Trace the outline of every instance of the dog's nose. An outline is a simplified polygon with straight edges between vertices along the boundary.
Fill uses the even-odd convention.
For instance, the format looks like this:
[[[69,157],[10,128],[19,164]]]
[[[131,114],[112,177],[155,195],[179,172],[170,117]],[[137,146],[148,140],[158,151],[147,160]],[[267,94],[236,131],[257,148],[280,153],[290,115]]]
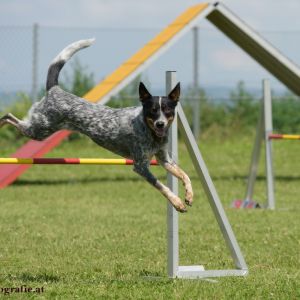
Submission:
[[[156,124],[156,127],[159,128],[163,128],[164,126],[164,122],[160,121],[159,120]]]

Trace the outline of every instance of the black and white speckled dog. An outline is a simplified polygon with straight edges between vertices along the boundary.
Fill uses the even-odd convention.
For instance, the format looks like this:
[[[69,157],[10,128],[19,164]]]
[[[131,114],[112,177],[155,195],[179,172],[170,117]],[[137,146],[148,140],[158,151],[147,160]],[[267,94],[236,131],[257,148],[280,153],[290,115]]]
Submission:
[[[142,106],[119,109],[115,109],[99,104],[91,103],[61,89],[58,85],[58,78],[60,71],[66,62],[75,52],[92,44],[94,40],[90,39],[76,42],[68,46],[57,56],[49,67],[46,87],[47,93],[43,99],[32,106],[26,119],[20,120],[10,113],[0,118],[0,127],[6,124],[11,124],[26,136],[35,140],[43,140],[62,128],[80,132],[88,136],[99,145],[117,154],[134,160],[134,170],[160,191],[171,203],[175,209],[181,212],[186,212],[186,207],[180,198],[158,180],[149,170],[150,159],[155,155],[160,164],[167,170],[182,181],[186,190],[185,201],[187,205],[192,205],[193,193],[190,178],[171,159],[167,151],[167,135],[168,129],[174,118],[175,109],[180,95],[180,87],[179,82],[167,97],[152,96],[141,82],[139,88],[139,93]]]

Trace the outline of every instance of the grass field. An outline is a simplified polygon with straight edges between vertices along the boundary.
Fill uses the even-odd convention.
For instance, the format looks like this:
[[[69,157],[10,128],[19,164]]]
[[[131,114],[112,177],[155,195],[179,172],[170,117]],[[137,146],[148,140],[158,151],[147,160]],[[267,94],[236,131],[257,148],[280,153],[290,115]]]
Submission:
[[[249,268],[249,276],[236,278],[230,277],[217,279],[213,281],[199,280],[169,280],[166,275],[166,200],[126,166],[34,166],[13,185],[0,191],[1,244],[0,257],[1,267],[0,288],[23,286],[43,289],[43,293],[10,294],[7,299],[225,299],[300,299],[300,164],[299,157],[300,143],[295,141],[274,141],[275,194],[277,202],[275,211],[259,210],[235,210],[230,208],[231,201],[244,195],[253,137],[239,137],[225,140],[206,140],[200,143],[200,147]],[[203,264],[207,270],[234,267],[208,203],[184,146],[180,144],[180,164],[190,174],[195,190],[195,203],[188,213],[180,216],[180,264]],[[51,157],[113,157],[110,153],[104,151],[87,140],[65,142],[51,153]],[[256,200],[262,203],[266,200],[265,191],[264,164],[262,158],[255,192]],[[0,156],[6,157],[15,150],[12,145],[1,142]],[[152,171],[164,181],[165,174],[162,169],[153,166]]]

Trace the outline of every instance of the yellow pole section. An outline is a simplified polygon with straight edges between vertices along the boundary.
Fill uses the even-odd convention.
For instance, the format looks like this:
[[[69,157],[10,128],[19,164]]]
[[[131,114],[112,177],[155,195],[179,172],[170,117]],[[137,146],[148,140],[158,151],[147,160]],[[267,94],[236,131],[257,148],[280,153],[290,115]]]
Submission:
[[[0,158],[0,164],[33,164],[33,159],[31,158]]]
[[[79,164],[92,164],[109,165],[126,165],[126,159],[94,159],[83,158],[79,159]]]
[[[282,139],[288,139],[295,140],[300,139],[300,135],[288,135],[284,134],[282,137],[284,138]]]

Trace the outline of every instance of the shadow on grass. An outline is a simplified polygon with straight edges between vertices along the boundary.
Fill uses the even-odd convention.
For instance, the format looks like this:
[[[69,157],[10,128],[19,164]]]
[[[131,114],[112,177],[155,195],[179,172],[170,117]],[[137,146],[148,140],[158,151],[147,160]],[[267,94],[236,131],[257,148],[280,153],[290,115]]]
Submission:
[[[34,185],[55,185],[76,184],[80,183],[85,184],[91,183],[112,182],[135,182],[144,181],[143,179],[137,176],[135,177],[122,176],[117,176],[115,177],[95,177],[85,178],[71,179],[73,180],[67,179],[47,179],[39,180],[21,179],[16,181],[13,185],[17,186]],[[158,179],[163,180],[166,178],[164,177],[159,175]]]
[[[59,281],[59,277],[55,275],[51,274],[41,273],[36,274],[32,274],[27,272],[22,273],[17,275],[13,275],[9,274],[8,277],[10,279],[16,279],[20,280],[24,282],[57,282]]]
[[[141,277],[145,279],[168,279],[168,278],[163,276],[161,273],[157,272],[153,272],[145,270],[141,270],[143,271],[139,272],[139,277]]]
[[[174,280],[165,276],[157,272],[150,272],[143,270],[138,275],[130,277],[131,278],[126,278],[122,276],[120,277],[116,276],[115,278],[103,276],[99,277],[99,280],[105,283],[110,284],[126,285],[131,284],[139,284],[137,283],[154,285],[158,286],[161,285],[165,286],[165,284],[170,285],[174,284]]]
[[[231,176],[227,175],[225,176],[212,176],[212,179],[215,180],[247,180],[248,178],[248,174],[247,176],[243,175],[233,175]],[[284,176],[276,175],[278,176],[274,176],[274,179],[285,182],[296,181],[300,181],[300,176]],[[266,181],[266,176],[260,176],[262,175],[256,177],[257,182],[258,181]]]
[[[69,185],[78,184],[100,183],[103,182],[135,182],[144,181],[143,179],[137,176],[136,177],[130,176],[116,176],[114,177],[95,177],[72,179],[73,180],[67,179],[45,179],[39,180],[21,179],[16,181],[13,185],[18,186],[37,185],[54,185],[52,186],[71,184]],[[247,180],[248,177],[244,175],[226,175],[224,176],[212,176],[212,181],[241,180]],[[274,180],[275,179],[278,181],[288,182],[295,181],[300,181],[300,176],[275,176]],[[257,176],[256,181],[266,181],[266,176]],[[166,176],[158,176],[157,178],[162,181],[165,180]],[[191,180],[197,180],[200,178],[197,176],[190,176]]]

